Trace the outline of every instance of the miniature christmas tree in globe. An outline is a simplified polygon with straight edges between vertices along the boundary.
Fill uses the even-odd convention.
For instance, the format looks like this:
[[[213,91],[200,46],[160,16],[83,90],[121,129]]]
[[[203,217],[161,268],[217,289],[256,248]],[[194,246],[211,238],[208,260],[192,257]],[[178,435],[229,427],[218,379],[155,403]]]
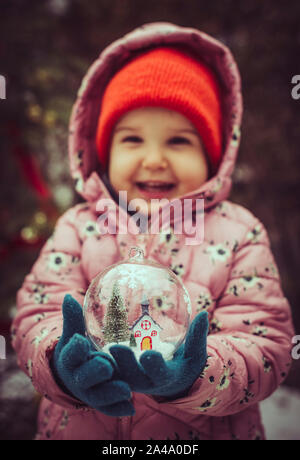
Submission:
[[[127,317],[127,312],[122,298],[119,289],[118,282],[116,281],[113,287],[112,296],[108,304],[107,311],[104,318],[104,323],[103,334],[104,338],[107,343],[111,343],[113,342],[117,343],[128,340],[130,336],[129,327]]]
[[[169,268],[144,258],[143,251],[137,247],[132,247],[128,259],[107,268],[93,279],[86,293],[84,301],[84,315],[87,334],[97,349],[102,350],[109,353],[109,348],[115,344],[125,345],[131,348],[137,358],[146,350],[155,350],[161,352],[165,359],[170,359],[183,341],[188,328],[191,311],[191,305],[189,296],[181,280]]]

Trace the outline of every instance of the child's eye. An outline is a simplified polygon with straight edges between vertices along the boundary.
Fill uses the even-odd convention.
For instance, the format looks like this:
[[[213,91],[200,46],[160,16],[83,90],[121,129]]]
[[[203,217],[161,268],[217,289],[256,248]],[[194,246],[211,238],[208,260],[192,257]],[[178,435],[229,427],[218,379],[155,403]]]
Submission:
[[[186,138],[179,136],[175,136],[177,137],[174,137],[170,139],[170,143],[175,144],[190,144],[190,141]]]
[[[143,140],[140,137],[136,136],[128,136],[124,138],[123,141],[124,142],[140,142]]]

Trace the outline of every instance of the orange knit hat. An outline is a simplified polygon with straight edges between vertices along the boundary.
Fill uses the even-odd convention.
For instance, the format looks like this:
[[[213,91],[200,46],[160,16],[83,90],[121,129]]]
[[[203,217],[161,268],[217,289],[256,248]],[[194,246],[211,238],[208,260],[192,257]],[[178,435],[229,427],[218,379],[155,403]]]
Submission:
[[[220,89],[213,72],[205,65],[176,47],[159,47],[143,53],[126,64],[112,78],[106,88],[103,96],[101,110],[98,122],[96,137],[96,145],[101,164],[106,168],[109,151],[109,146],[113,129],[119,118],[131,110],[145,106],[157,106],[177,111],[188,118],[194,125],[201,137],[213,172],[215,172],[220,162],[222,151],[222,121]]]

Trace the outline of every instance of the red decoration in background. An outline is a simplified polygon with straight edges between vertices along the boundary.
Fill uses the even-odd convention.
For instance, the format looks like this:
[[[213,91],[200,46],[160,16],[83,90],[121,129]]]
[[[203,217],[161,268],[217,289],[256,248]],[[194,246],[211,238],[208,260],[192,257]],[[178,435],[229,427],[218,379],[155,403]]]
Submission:
[[[30,153],[26,146],[22,143],[21,138],[21,133],[20,129],[15,122],[10,122],[8,125],[8,135],[12,142],[12,150],[17,162],[20,171],[24,178],[25,178],[37,197],[43,199],[48,199],[52,196],[48,186],[43,178],[38,164],[35,157]]]
[[[18,169],[32,190],[38,202],[38,207],[40,215],[44,218],[48,225],[54,224],[59,216],[59,213],[52,197],[51,191],[44,179],[36,159],[24,144],[21,138],[21,130],[14,120],[7,123],[7,136],[10,141],[12,153],[16,161]],[[40,247],[46,240],[47,236],[28,226],[22,229],[14,235],[4,244],[0,246],[0,262],[8,257],[13,250],[20,248],[33,248]]]
[[[48,187],[43,178],[38,164],[35,157],[29,154],[25,147],[19,144],[15,144],[13,148],[13,152],[17,161],[20,170],[24,177],[35,193],[36,196],[41,199],[47,199],[51,197],[51,193]]]

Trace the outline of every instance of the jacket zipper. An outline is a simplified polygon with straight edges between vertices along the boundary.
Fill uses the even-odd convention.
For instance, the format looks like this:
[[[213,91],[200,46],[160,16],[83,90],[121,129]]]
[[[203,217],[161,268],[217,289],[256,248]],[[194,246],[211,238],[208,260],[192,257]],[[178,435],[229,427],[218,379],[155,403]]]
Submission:
[[[120,440],[129,440],[129,430],[131,423],[131,417],[129,416],[125,416],[123,417],[119,417],[118,420],[118,428],[117,439]]]
[[[130,428],[132,421],[132,417],[130,416],[125,416],[123,417],[118,417],[117,422],[117,440],[129,440]],[[136,240],[136,244],[139,245],[143,249],[144,253],[144,257],[147,258],[151,252],[151,248],[153,244],[153,241],[156,235],[151,235],[145,245],[139,243],[139,239],[137,234]]]
[[[156,235],[150,235],[149,237],[144,244],[140,241],[142,238],[142,234],[138,234],[140,235],[137,235],[135,240],[137,245],[142,249],[144,253],[144,257],[147,258],[149,255],[151,251],[151,246],[152,248],[153,241]]]

